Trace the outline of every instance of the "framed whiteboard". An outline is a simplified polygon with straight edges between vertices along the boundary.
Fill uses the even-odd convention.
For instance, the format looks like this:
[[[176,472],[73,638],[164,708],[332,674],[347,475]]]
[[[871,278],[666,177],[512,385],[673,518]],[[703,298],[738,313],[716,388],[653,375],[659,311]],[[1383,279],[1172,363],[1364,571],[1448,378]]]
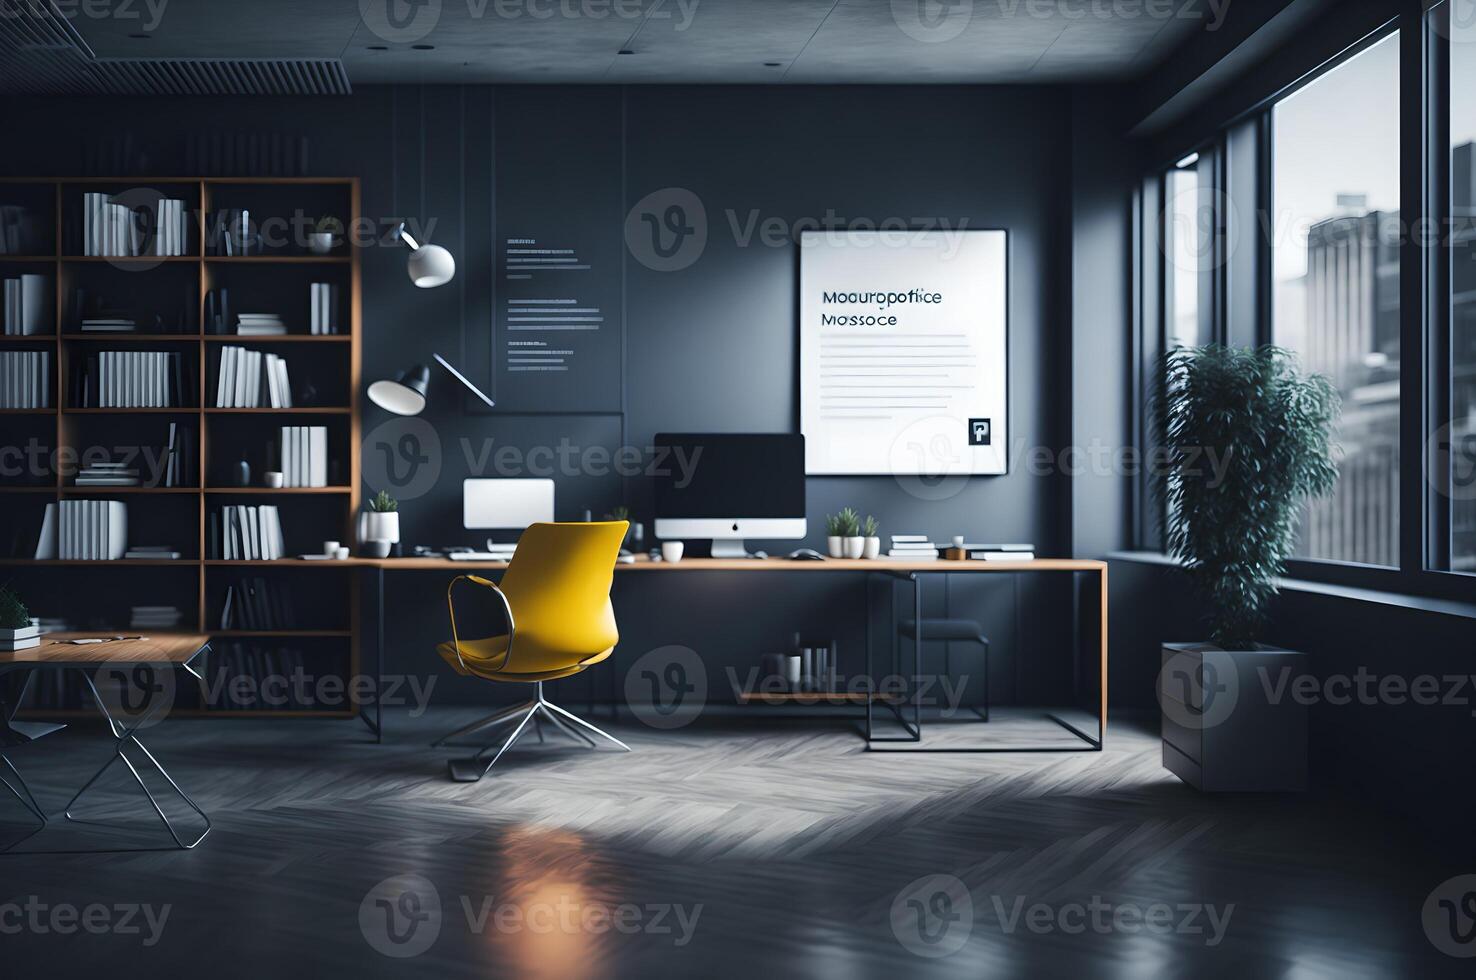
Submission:
[[[806,468],[809,475],[898,475],[933,477],[1006,474],[1008,463],[1007,318],[1008,244],[1006,231],[884,231],[806,231],[800,238],[800,351],[801,427],[806,443]]]

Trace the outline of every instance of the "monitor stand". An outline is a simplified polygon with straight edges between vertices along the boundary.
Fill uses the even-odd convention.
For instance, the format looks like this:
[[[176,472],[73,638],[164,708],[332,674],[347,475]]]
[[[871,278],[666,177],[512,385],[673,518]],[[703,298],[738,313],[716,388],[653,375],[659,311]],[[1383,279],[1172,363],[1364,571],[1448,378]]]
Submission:
[[[750,557],[744,539],[712,539],[711,557],[715,559],[742,559]]]

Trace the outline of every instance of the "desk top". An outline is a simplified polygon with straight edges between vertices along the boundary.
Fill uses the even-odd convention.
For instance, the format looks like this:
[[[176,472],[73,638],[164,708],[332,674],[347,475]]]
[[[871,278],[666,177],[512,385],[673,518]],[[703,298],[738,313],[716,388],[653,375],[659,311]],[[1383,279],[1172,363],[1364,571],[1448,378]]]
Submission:
[[[616,563],[616,572],[740,571],[746,572],[783,571],[812,573],[873,571],[880,572],[972,573],[1037,571],[1048,572],[1075,571],[1103,571],[1108,567],[1104,561],[1072,559],[1041,559],[1017,562],[970,560],[905,561],[886,559],[857,559],[791,560],[786,558],[738,559],[685,558],[675,563],[652,561],[644,555],[638,555],[634,563]],[[506,569],[506,561],[454,561],[443,558],[349,559],[358,564],[390,570],[485,570]]]
[[[145,633],[148,639],[118,640],[96,644],[74,645],[64,642],[74,638],[115,636],[105,632],[62,632],[43,634],[38,646],[16,651],[0,651],[0,666],[16,663],[58,663],[81,664],[124,663],[160,663],[183,664],[188,662],[208,644],[210,638],[203,634],[167,632]]]

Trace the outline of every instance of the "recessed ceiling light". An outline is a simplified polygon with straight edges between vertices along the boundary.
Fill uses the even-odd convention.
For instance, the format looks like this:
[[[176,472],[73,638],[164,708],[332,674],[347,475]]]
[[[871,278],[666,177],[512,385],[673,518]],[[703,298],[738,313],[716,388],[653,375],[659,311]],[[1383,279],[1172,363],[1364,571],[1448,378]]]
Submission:
[[[763,62],[763,66],[772,68],[777,67],[782,67],[782,63],[774,61]]]
[[[145,33],[133,33],[128,35],[129,38],[136,39],[150,39],[152,35]]]
[[[366,50],[377,51],[384,51],[388,50],[388,47],[384,45],[369,45]]]
[[[632,55],[636,52],[630,49],[622,49],[618,51],[618,55]]]
[[[426,44],[416,44],[412,45],[412,49],[425,51],[434,50],[434,45]]]

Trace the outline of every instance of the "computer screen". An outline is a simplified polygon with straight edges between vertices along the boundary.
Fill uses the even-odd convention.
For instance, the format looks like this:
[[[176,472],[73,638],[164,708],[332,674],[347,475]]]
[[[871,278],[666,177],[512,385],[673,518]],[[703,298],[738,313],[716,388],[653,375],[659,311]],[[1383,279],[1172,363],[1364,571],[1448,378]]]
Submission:
[[[549,479],[500,479],[465,479],[463,485],[463,527],[467,529],[485,529],[522,530],[534,523],[554,521],[554,481]]]
[[[804,519],[805,512],[804,436],[791,434],[662,434],[655,437],[658,456],[655,491],[656,516],[661,519],[733,520],[738,519]],[[752,530],[753,536],[761,536],[757,528]]]

